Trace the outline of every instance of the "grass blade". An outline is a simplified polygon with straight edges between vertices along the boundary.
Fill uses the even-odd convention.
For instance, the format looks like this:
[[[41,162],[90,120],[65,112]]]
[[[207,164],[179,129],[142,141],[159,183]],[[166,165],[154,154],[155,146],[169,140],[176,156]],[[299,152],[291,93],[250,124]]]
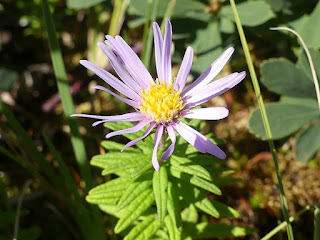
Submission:
[[[84,144],[78,130],[78,126],[76,118],[71,118],[70,115],[74,113],[73,103],[69,87],[67,80],[67,76],[59,44],[56,37],[56,32],[55,28],[47,0],[42,0],[42,6],[43,14],[48,36],[48,40],[50,49],[50,53],[53,66],[58,88],[61,98],[63,109],[68,123],[70,127],[71,133],[71,140],[76,159],[78,163],[80,170],[82,176],[88,188],[92,188],[92,179],[89,164],[87,160],[85,148]]]
[[[289,220],[289,213],[288,206],[282,182],[280,170],[278,165],[278,161],[274,144],[272,137],[270,126],[266,112],[264,103],[262,97],[259,84],[257,78],[253,64],[246,39],[241,23],[236,7],[234,0],[230,0],[230,2],[239,34],[242,45],[247,62],[252,81],[255,92],[257,97],[258,103],[260,109],[263,122],[267,137],[270,150],[272,154],[273,160],[275,165],[276,173],[278,181],[282,206],[283,210],[283,214],[287,225],[287,234],[289,240],[294,240],[293,232],[291,224]]]
[[[56,32],[52,17],[47,0],[42,0],[41,2],[44,20],[48,36],[48,40],[50,49],[50,53],[58,88],[60,95],[64,112],[68,123],[70,127],[71,135],[71,141],[72,145],[75,155],[76,160],[79,166],[81,175],[88,189],[92,188],[92,178],[90,170],[89,163],[87,159],[85,148],[82,138],[78,130],[78,126],[76,118],[71,118],[70,115],[74,113],[73,103],[70,91],[67,80],[66,72],[59,44],[55,34]],[[93,222],[95,222],[95,227],[92,238],[97,239],[105,239],[105,234],[104,232],[102,219],[99,213],[97,208],[92,206],[93,218]]]

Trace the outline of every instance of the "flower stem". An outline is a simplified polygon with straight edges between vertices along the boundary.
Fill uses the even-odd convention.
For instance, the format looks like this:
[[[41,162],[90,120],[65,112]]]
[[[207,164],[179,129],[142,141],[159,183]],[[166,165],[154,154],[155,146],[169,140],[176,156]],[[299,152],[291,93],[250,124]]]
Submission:
[[[291,32],[297,36],[301,43],[306,53],[309,63],[311,69],[312,75],[314,82],[317,98],[319,109],[320,111],[320,95],[319,82],[318,82],[316,73],[312,59],[312,58],[308,49],[304,41],[300,35],[295,31],[292,29],[285,27],[272,27],[274,28],[270,28],[270,30],[286,30]]]
[[[253,85],[257,98],[264,126],[266,133],[269,146],[273,159],[279,186],[281,202],[282,204],[284,218],[287,226],[287,234],[289,240],[293,240],[294,238],[291,224],[289,218],[289,213],[288,206],[282,182],[281,175],[276,154],[275,146],[273,141],[270,127],[265,108],[261,94],[260,88],[255,71],[248,47],[246,39],[241,23],[235,4],[234,0],[230,0],[231,5],[235,19],[236,24],[242,45],[248,66],[252,81]]]

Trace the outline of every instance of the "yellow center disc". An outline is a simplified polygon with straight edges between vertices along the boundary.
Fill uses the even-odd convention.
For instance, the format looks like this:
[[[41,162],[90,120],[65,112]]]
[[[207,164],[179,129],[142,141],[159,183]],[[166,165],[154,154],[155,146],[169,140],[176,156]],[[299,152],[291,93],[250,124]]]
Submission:
[[[148,117],[151,118],[158,123],[163,123],[163,124],[167,123],[171,121],[178,116],[179,112],[183,109],[184,105],[182,100],[180,96],[181,91],[176,92],[173,88],[171,83],[170,86],[164,82],[160,83],[158,79],[157,79],[155,84],[150,85],[150,87],[146,89],[143,89],[140,95],[143,101],[140,105],[140,111]]]

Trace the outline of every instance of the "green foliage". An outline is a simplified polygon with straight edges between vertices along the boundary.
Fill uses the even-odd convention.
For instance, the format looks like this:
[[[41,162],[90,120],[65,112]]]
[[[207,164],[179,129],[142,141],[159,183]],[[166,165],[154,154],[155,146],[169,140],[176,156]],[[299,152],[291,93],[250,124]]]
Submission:
[[[274,103],[266,104],[266,110],[271,126],[272,137],[275,139],[280,139],[288,136],[300,130],[297,136],[295,149],[298,161],[306,163],[315,155],[320,148],[319,131],[320,133],[320,114],[313,82],[310,71],[310,67],[305,55],[302,52],[296,65],[286,59],[272,59],[266,60],[262,63],[261,68],[262,83],[271,91],[282,95],[281,101]],[[255,109],[252,114],[249,121],[249,127],[251,132],[262,139],[266,139],[266,135],[264,129],[259,108]],[[314,60],[314,64],[319,75],[320,61],[320,52],[312,49],[311,53]]]
[[[5,186],[3,182],[1,176],[0,178],[0,199],[2,204],[3,202],[3,208],[1,204],[0,207],[0,239],[3,240],[11,240],[13,235],[12,231],[14,228],[15,221],[16,217],[16,213],[9,202],[9,199],[6,191],[5,190]],[[39,239],[41,235],[41,229],[37,226],[33,226],[29,228],[22,228],[18,229],[18,239],[33,240]],[[22,208],[20,218],[24,218],[28,215],[28,211]]]
[[[221,35],[218,21],[212,20],[214,21],[210,21],[206,28],[197,30],[195,40],[191,44],[191,46],[194,50],[194,52],[197,56],[197,60],[192,64],[192,71],[199,73],[201,73],[207,68],[208,68],[212,61],[220,55],[223,51],[222,46],[222,39]]]
[[[53,166],[49,164],[44,155],[39,151],[31,138],[16,119],[12,113],[6,108],[2,102],[0,102],[0,112],[7,118],[8,122],[7,129],[15,140],[18,148],[14,150],[22,151],[22,155],[14,155],[13,153],[2,146],[0,146],[0,152],[2,153],[17,163],[31,175],[40,180],[41,184],[51,192],[55,192],[66,204],[70,213],[73,217],[81,232],[84,239],[90,239],[98,233],[101,229],[99,223],[93,219],[88,209],[84,200],[79,195],[77,187],[68,170],[65,164],[49,139],[44,135],[45,140],[48,146],[59,166],[60,173],[56,172]],[[40,233],[39,229],[35,229],[25,232],[27,236],[36,236],[36,233]],[[39,174],[40,171],[43,174]],[[3,192],[1,195],[4,196]],[[66,182],[63,181],[64,178]]]
[[[302,37],[306,43],[307,46],[311,48],[316,48],[316,49],[320,48],[320,31],[315,30],[315,26],[319,26],[320,22],[320,2],[318,2],[317,6],[300,27],[298,30]]]
[[[319,112],[316,102],[312,105],[308,107],[304,105],[294,104],[283,102],[276,103],[271,103],[266,105],[266,109],[267,113],[271,126],[272,135],[274,139],[279,139],[290,135],[298,130],[304,125],[318,118]],[[262,139],[266,139],[266,137],[263,126],[261,118],[260,111],[256,109],[252,114],[249,121],[250,130],[256,135]],[[303,101],[303,99],[300,100]]]
[[[166,166],[162,166],[159,171],[154,171],[153,178],[153,191],[155,198],[157,209],[158,215],[161,223],[162,222],[163,222],[165,217],[167,213],[167,194],[168,180],[168,176]]]
[[[257,1],[247,1],[237,4],[237,8],[238,12],[241,22],[244,26],[252,26],[250,27],[261,25],[275,16],[269,4],[266,3],[266,1],[259,0]],[[221,11],[222,16],[223,16],[233,21],[234,21],[234,18],[231,6],[230,7],[229,5],[224,7]]]
[[[83,0],[67,0],[67,4],[68,8],[74,9],[78,10],[84,8],[88,8],[94,6],[98,4],[107,1],[105,0],[89,0],[91,1]]]
[[[118,152],[124,145],[103,141],[102,145],[108,150],[106,154],[94,156],[91,162],[92,165],[102,168],[104,175],[115,173],[117,177],[92,189],[86,199],[89,203],[98,204],[102,211],[120,218],[115,227],[115,232],[124,235],[126,239],[186,239],[197,236],[209,237],[230,236],[242,236],[253,231],[251,228],[221,225],[224,231],[209,232],[209,230],[221,226],[204,223],[198,223],[199,214],[197,210],[216,218],[220,216],[227,216],[238,217],[238,213],[234,209],[214,200],[209,200],[205,195],[208,191],[216,195],[221,195],[221,190],[211,181],[222,173],[227,173],[231,169],[224,169],[212,164],[218,162],[214,157],[208,159],[208,166],[199,165],[191,160],[201,161],[201,154],[195,153],[194,148],[179,137],[175,151],[171,157],[161,164],[160,171],[156,171],[149,165],[142,171],[138,166],[147,165],[151,160],[150,152],[153,147],[153,134],[144,140],[138,143],[136,148],[130,148],[122,153]],[[132,123],[107,123],[106,125],[114,131],[132,126]],[[138,132],[126,136],[131,140],[141,136]],[[194,126],[199,126],[200,121],[190,121]],[[195,221],[190,230],[188,223]],[[139,174],[134,174],[137,170]]]
[[[193,13],[203,14],[205,7],[205,5],[199,1],[189,0],[179,0],[181,1],[176,1],[172,17],[179,17],[187,15],[193,15]],[[129,6],[128,13],[132,15],[143,16],[145,15],[147,9],[148,1],[142,0],[131,0]],[[162,0],[164,1],[160,1],[159,8],[157,12],[157,16],[159,17],[163,17],[167,8],[169,1],[170,0]]]
[[[315,93],[313,81],[306,75],[304,71],[296,67],[293,63],[286,59],[281,58],[279,59],[269,59],[265,61],[261,64],[261,73],[262,77],[261,81],[269,90],[278,94],[287,96],[291,97],[310,98],[315,98],[316,94]]]

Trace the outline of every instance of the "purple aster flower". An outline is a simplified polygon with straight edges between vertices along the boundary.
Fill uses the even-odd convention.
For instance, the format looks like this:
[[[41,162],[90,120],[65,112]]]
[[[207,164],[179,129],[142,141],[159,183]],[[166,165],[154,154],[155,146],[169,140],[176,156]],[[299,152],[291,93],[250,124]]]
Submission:
[[[146,137],[152,130],[156,128],[152,160],[155,170],[159,171],[160,167],[157,158],[157,148],[166,131],[172,143],[162,156],[160,160],[165,160],[173,153],[176,140],[176,133],[202,153],[208,153],[222,159],[226,157],[225,153],[202,134],[177,119],[181,117],[192,119],[217,120],[225,118],[229,113],[228,109],[221,107],[214,107],[191,109],[229,90],[245,78],[246,72],[233,73],[216,81],[212,81],[222,69],[231,56],[234,50],[232,47],[224,51],[220,57],[213,62],[205,72],[190,85],[185,88],[187,77],[190,71],[193,59],[193,49],[189,46],[186,51],[179,71],[176,78],[172,80],[171,57],[172,31],[170,20],[166,19],[166,27],[164,38],[157,23],[153,23],[156,67],[158,77],[154,80],[139,58],[120,36],[113,37],[106,36],[106,44],[99,42],[98,45],[107,56],[120,79],[92,63],[81,59],[81,64],[92,71],[113,88],[125,96],[123,97],[102,86],[94,86],[94,89],[104,90],[134,108],[135,112],[114,116],[105,116],[81,114],[73,114],[72,116],[93,118],[98,119],[93,126],[106,122],[139,122],[134,126],[127,129],[112,132],[106,135],[106,139],[118,135],[136,132],[149,125],[146,131],[141,137],[127,143],[122,150],[135,144]]]

